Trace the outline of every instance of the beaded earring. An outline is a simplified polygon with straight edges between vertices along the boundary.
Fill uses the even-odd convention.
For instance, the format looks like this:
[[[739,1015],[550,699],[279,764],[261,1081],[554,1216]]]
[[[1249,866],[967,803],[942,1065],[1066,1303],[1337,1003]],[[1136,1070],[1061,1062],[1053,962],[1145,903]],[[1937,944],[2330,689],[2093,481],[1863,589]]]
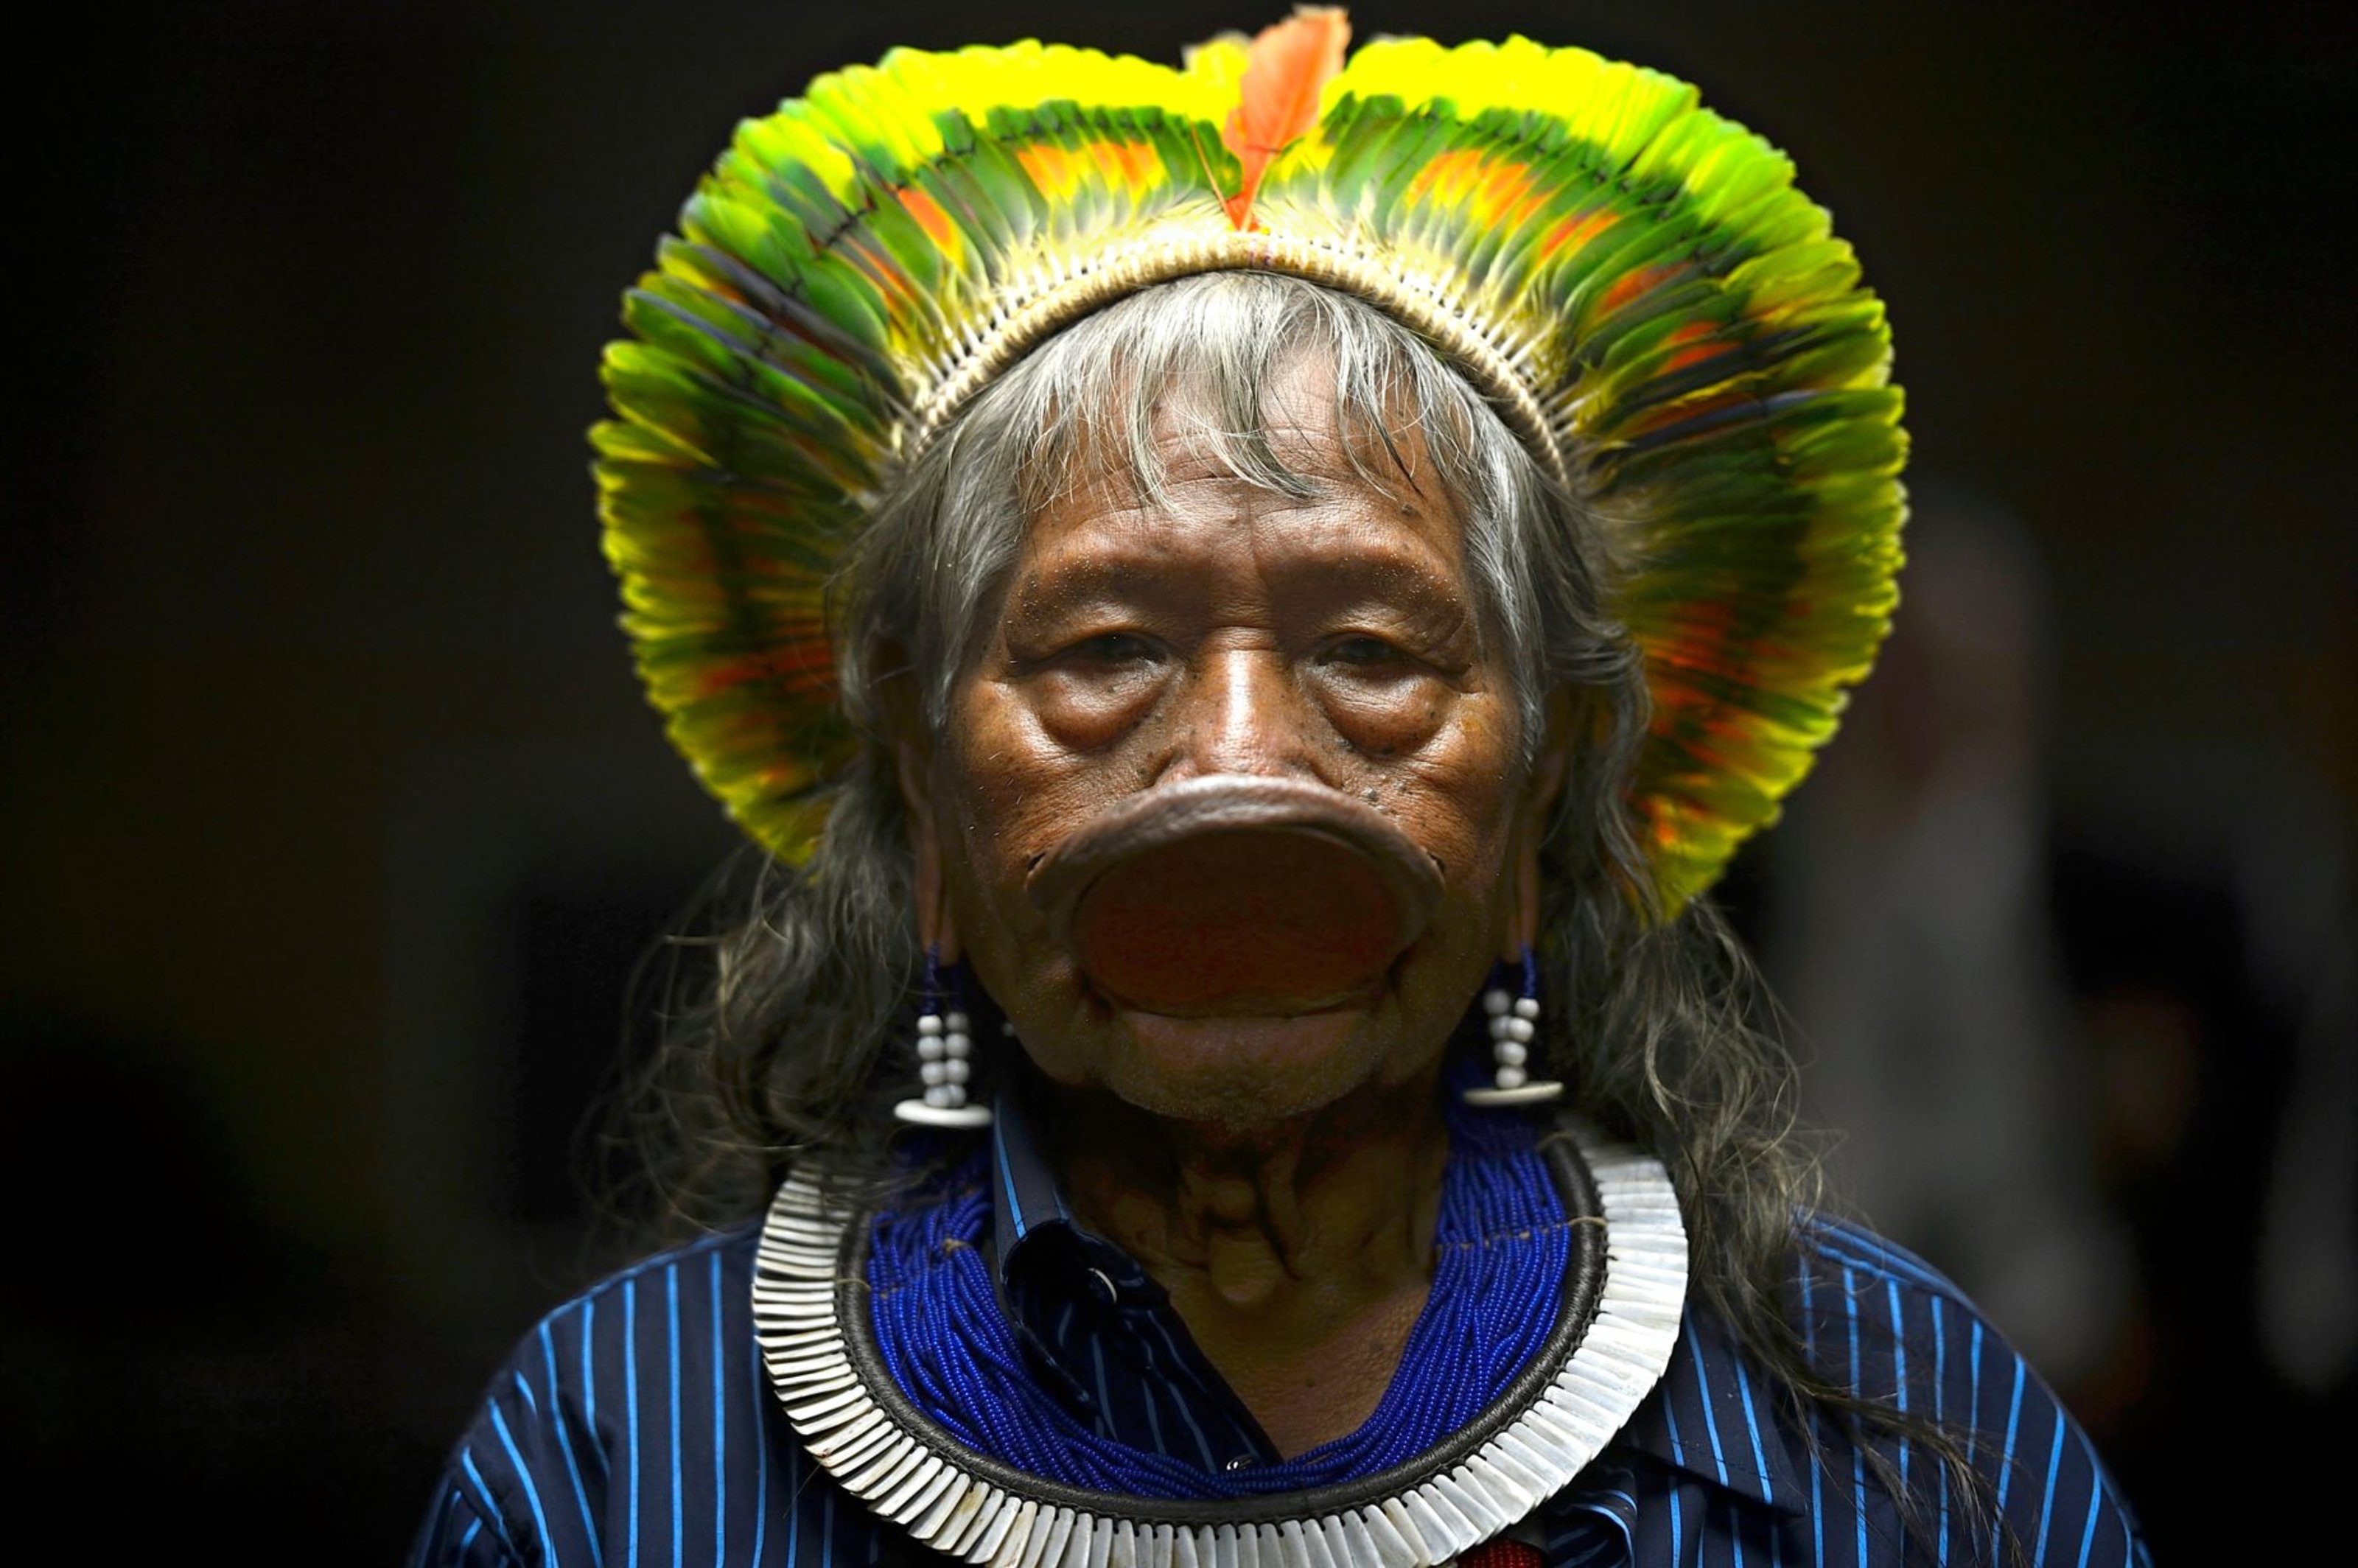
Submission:
[[[1556,1099],[1565,1092],[1562,1082],[1530,1079],[1528,1066],[1531,1048],[1537,1036],[1541,1008],[1538,997],[1538,970],[1534,951],[1526,944],[1521,952],[1520,996],[1509,991],[1505,982],[1512,977],[1496,972],[1480,1000],[1493,1044],[1494,1070],[1493,1084],[1466,1088],[1460,1096],[1466,1104],[1479,1107],[1499,1107],[1535,1104]]]
[[[894,1117],[904,1122],[944,1128],[978,1128],[990,1125],[994,1118],[990,1106],[968,1103],[968,1086],[971,1073],[971,1020],[962,1006],[963,983],[954,981],[950,1008],[945,1011],[937,947],[929,946],[925,957],[923,1010],[916,1022],[916,1047],[923,1087],[922,1098],[904,1098],[894,1106]]]

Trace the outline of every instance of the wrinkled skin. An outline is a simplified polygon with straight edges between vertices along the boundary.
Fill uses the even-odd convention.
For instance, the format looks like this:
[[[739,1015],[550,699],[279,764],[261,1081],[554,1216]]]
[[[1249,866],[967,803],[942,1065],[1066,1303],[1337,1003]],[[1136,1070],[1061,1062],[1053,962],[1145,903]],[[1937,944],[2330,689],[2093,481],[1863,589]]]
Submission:
[[[1323,371],[1296,363],[1279,405],[1293,414],[1271,437],[1290,466],[1322,481],[1323,494],[1306,501],[1254,488],[1184,449],[1171,460],[1166,508],[1109,481],[1071,491],[1033,520],[990,643],[955,688],[942,750],[904,747],[929,937],[961,957],[1010,1018],[1036,1065],[1056,1083],[1097,1087],[1160,1115],[1238,1126],[1316,1109],[1364,1084],[1394,1084],[1430,1073],[1495,958],[1514,957],[1532,924],[1541,800],[1561,782],[1562,755],[1552,751],[1536,779],[1520,766],[1517,699],[1494,640],[1482,637],[1455,506],[1431,484],[1389,496],[1357,475],[1343,449]],[[1444,871],[1438,914],[1376,994],[1349,1008],[1295,1016],[1174,1019],[1115,1009],[1095,996],[1024,895],[1027,871],[1085,820],[1135,792],[1209,773],[1282,774],[1350,794],[1387,813]],[[1428,466],[1412,431],[1401,444],[1412,473]]]
[[[1071,489],[1033,520],[988,646],[956,682],[940,748],[905,723],[900,760],[917,855],[921,935],[962,960],[1007,1015],[1054,1098],[1055,1158],[1082,1219],[1130,1249],[1164,1287],[1196,1341],[1286,1454],[1347,1433],[1376,1406],[1430,1289],[1433,1227],[1446,1144],[1438,1082],[1444,1054],[1495,959],[1514,956],[1535,923],[1541,827],[1566,762],[1560,722],[1533,768],[1522,765],[1518,701],[1495,639],[1483,636],[1456,508],[1433,483],[1373,485],[1356,474],[1338,435],[1326,365],[1296,361],[1275,389],[1272,439],[1288,466],[1319,482],[1308,500],[1256,489],[1160,430],[1170,467],[1161,503],[1116,481]],[[1171,1017],[1114,1005],[1094,992],[1025,892],[1031,868],[1108,806],[1184,779],[1215,774],[1276,774],[1346,793],[1385,812],[1443,872],[1434,918],[1364,996],[1297,1012]],[[1430,467],[1412,430],[1396,437],[1411,476]]]

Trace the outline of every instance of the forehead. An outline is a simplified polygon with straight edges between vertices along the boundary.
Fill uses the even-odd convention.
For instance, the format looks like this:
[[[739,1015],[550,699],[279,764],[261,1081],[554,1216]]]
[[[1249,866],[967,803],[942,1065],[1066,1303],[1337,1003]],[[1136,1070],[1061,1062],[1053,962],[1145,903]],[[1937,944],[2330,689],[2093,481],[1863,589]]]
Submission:
[[[1237,428],[1200,387],[1180,383],[1154,400],[1144,430],[1124,433],[1086,421],[1066,449],[1065,472],[1033,491],[1022,555],[1025,579],[1035,583],[1042,570],[1077,570],[1091,552],[1106,552],[1141,567],[1186,541],[1260,554],[1281,550],[1296,565],[1361,573],[1412,568],[1463,579],[1464,523],[1412,416],[1384,417],[1342,406],[1330,362],[1314,351],[1283,359],[1254,401],[1258,417]]]

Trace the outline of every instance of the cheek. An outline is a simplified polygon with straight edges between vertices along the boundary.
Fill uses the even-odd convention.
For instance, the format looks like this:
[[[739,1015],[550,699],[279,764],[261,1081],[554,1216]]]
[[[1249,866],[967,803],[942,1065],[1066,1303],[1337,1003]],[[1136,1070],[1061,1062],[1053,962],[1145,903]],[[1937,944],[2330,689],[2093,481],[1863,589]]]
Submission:
[[[1500,703],[1486,698],[1461,698],[1421,745],[1391,769],[1382,806],[1412,838],[1441,860],[1445,880],[1457,898],[1480,902],[1504,875],[1524,777],[1516,752],[1517,726]]]
[[[965,863],[973,894],[997,910],[1001,920],[1024,901],[1024,880],[1033,862],[1118,793],[1089,750],[1075,743],[1074,735],[1109,727],[1120,733],[1122,698],[1065,690],[1063,699],[1042,703],[1040,684],[981,681],[967,688],[951,707],[949,744],[942,754],[937,812],[946,832],[946,854]]]

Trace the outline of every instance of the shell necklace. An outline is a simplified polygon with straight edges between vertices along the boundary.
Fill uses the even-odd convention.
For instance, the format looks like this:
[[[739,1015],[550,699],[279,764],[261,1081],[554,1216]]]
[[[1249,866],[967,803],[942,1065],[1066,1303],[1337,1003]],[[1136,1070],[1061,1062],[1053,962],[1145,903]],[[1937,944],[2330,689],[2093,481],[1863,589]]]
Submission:
[[[937,1552],[1010,1568],[1427,1568],[1508,1530],[1574,1478],[1622,1426],[1663,1374],[1675,1343],[1686,1285],[1686,1238],[1671,1184],[1659,1162],[1568,1118],[1545,1150],[1576,1237],[1552,1331],[1491,1408],[1444,1441],[1374,1476],[1315,1488],[1230,1498],[1150,1498],[1074,1487],[1033,1475],[960,1445],[900,1389],[876,1342],[865,1269],[872,1215],[830,1201],[817,1173],[797,1172],[780,1187],[762,1232],[753,1293],[757,1334],[773,1386],[807,1453],[848,1491]]]

